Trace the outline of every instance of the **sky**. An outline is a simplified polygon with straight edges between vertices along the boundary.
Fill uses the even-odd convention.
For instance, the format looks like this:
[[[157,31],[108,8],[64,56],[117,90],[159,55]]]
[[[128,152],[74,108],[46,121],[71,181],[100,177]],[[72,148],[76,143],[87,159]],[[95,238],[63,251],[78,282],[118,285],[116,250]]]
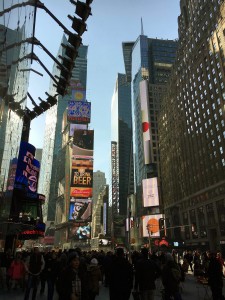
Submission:
[[[124,66],[122,48],[122,42],[135,41],[141,33],[141,20],[142,18],[144,34],[150,38],[167,39],[178,39],[178,26],[177,22],[180,11],[179,0],[93,0],[92,6],[92,14],[87,20],[87,30],[82,36],[82,43],[88,46],[87,87],[87,100],[92,102],[92,107],[91,120],[90,129],[95,129],[94,147],[94,171],[100,170],[105,173],[108,182],[109,179],[110,165],[111,131],[111,101],[116,81],[117,73],[125,73]],[[56,56],[60,45],[63,33],[63,29],[42,9],[38,9],[35,36],[54,56]],[[63,23],[65,27],[73,32],[71,27],[72,21],[68,18],[68,14],[75,15],[75,6],[68,0],[42,0],[45,6]],[[32,68],[42,73],[43,77],[32,72],[29,85],[29,93],[38,104],[38,97],[46,99],[45,92],[49,90],[50,77],[43,69],[34,62]],[[32,121],[29,142],[33,144],[36,148],[43,148],[43,143],[45,120],[45,113]],[[41,48],[35,47],[34,52],[51,72],[52,71],[53,61]]]

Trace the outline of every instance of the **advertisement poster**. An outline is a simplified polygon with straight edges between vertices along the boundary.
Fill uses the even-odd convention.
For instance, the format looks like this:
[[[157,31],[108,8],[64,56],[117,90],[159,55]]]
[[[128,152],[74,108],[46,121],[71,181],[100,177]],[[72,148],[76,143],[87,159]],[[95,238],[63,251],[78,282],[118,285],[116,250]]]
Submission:
[[[79,222],[84,221],[88,222],[91,221],[92,207],[92,200],[90,199],[79,199],[71,198],[70,203],[69,220],[71,220]]]
[[[90,123],[91,113],[91,103],[86,101],[78,101],[80,102],[74,101],[70,101],[68,102],[67,119],[70,123],[71,122],[77,123],[84,124]]]
[[[15,182],[18,183],[22,183],[28,186],[30,192],[36,193],[37,191],[38,181],[40,168],[40,164],[39,161],[34,158],[36,149],[34,146],[26,142],[21,142],[20,148],[17,165],[16,175]]]
[[[74,130],[73,143],[73,155],[82,156],[87,158],[89,157],[93,157],[94,137],[94,130]]]
[[[149,215],[145,216],[142,217],[143,227],[143,237],[149,237],[149,232],[151,237],[158,237],[160,236],[159,225],[159,219],[163,218],[163,215],[161,214],[157,214],[153,215]]]
[[[150,178],[142,180],[143,196],[143,206],[145,207],[149,207],[158,206],[159,204],[158,185],[158,181],[156,177],[152,178]]]
[[[76,198],[91,198],[93,194],[92,188],[88,188],[76,187],[71,187],[70,192],[70,196]]]
[[[89,224],[81,223],[79,225],[75,223],[69,229],[69,234],[68,234],[70,239],[81,240],[85,240],[90,239],[91,235],[91,228]]]

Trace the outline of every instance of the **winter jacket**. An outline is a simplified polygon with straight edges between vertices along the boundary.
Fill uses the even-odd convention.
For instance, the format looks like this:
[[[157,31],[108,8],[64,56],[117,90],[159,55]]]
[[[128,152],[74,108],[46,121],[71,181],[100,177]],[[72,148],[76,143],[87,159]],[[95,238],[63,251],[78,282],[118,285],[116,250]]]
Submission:
[[[102,275],[100,269],[101,268],[97,265],[90,265],[88,268],[88,285],[89,291],[96,295],[100,294],[99,293],[99,281],[102,281]]]

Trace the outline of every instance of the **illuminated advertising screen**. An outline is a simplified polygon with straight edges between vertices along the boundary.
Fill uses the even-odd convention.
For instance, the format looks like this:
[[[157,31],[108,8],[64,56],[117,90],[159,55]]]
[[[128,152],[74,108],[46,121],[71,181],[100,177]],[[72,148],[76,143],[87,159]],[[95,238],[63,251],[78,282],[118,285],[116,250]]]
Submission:
[[[107,204],[105,201],[103,204],[103,232],[106,236],[107,230]]]
[[[72,89],[71,94],[72,94],[71,97],[72,95],[72,100],[79,102],[81,101],[85,101],[86,99],[86,90],[84,89],[79,88],[81,89],[76,88],[78,89]]]
[[[39,161],[34,158],[36,149],[34,146],[26,142],[21,142],[17,165],[15,183],[21,183],[28,186],[29,191],[35,193],[37,192],[38,180],[39,175],[40,165]]]
[[[87,130],[87,125],[85,124],[70,124],[70,127],[69,136],[72,137],[74,136],[74,130],[77,129]]]
[[[81,223],[78,224],[74,223],[73,224],[69,229],[68,237],[76,240],[86,240],[91,238],[91,228],[89,224]]]
[[[145,164],[149,164],[151,161],[150,142],[150,120],[148,104],[149,102],[148,84],[148,80],[144,80],[140,82],[140,101],[141,105],[142,123],[143,140],[144,152],[144,158]]]
[[[163,215],[161,214],[154,214],[156,215],[152,215],[142,216],[143,233],[143,237],[149,237],[149,232],[151,237],[158,237],[160,236],[159,225],[159,219],[163,218]]]
[[[80,198],[91,198],[92,196],[93,176],[93,159],[72,159],[71,181],[70,185],[71,187],[71,197]]]
[[[73,144],[73,154],[74,156],[93,157],[94,136],[94,130],[80,130],[76,129],[75,131],[74,129]]]
[[[69,220],[74,220],[72,221],[80,222],[84,221],[89,222],[91,221],[92,209],[92,200],[90,199],[76,199],[72,197],[70,200],[70,207],[69,216]]]
[[[78,101],[85,101],[86,99],[86,89],[84,88],[79,80],[76,80],[72,79],[67,89],[69,95],[70,93],[71,95],[71,100]]]
[[[69,101],[68,104],[67,116],[67,120],[70,122],[85,124],[90,123],[91,113],[91,104],[90,102],[80,101],[79,102],[75,101]]]
[[[150,178],[142,180],[143,196],[143,203],[144,207],[148,207],[157,206],[159,205],[158,184],[157,178],[156,177],[154,178]]]

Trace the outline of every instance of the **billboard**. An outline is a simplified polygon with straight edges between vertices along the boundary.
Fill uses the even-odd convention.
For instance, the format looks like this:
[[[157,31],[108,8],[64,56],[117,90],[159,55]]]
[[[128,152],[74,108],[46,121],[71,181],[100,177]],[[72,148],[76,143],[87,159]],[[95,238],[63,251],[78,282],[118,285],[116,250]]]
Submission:
[[[143,237],[149,237],[149,231],[151,237],[158,237],[160,236],[159,225],[159,219],[163,218],[163,215],[161,214],[154,214],[156,215],[151,215],[143,216],[142,218],[143,232]]]
[[[84,159],[76,158],[72,160],[71,181],[70,185],[71,189],[71,193],[70,195],[71,197],[80,198],[91,198],[92,196],[93,176],[93,159]]]
[[[93,157],[94,135],[94,130],[86,130],[76,129],[74,130],[73,143],[73,156],[76,157],[84,157],[88,158]]]
[[[70,122],[85,124],[90,123],[91,113],[91,103],[86,101],[69,101],[68,104],[67,116],[67,120]]]
[[[84,88],[79,80],[72,80],[71,79],[70,84],[68,87],[68,94],[71,93],[71,99],[75,101],[85,101],[86,99],[86,89]]]
[[[29,192],[37,193],[38,179],[39,175],[40,165],[39,161],[34,158],[36,149],[34,146],[26,142],[22,141],[20,145],[20,149],[18,158],[16,174],[15,183],[21,183],[27,186],[28,186]]]
[[[69,239],[82,240],[86,240],[91,238],[91,228],[89,224],[81,223],[78,224],[74,223],[73,223],[71,227],[69,229],[68,235]]]
[[[144,154],[144,160],[145,164],[147,164],[151,163],[150,138],[150,122],[149,109],[148,105],[149,101],[148,86],[148,81],[146,80],[144,80],[140,82],[140,101],[141,105],[142,123],[143,140]]]
[[[69,221],[70,220],[72,220],[78,222],[83,222],[81,221],[89,222],[91,221],[92,209],[92,200],[90,199],[75,199],[73,196],[70,200]]]
[[[158,182],[157,177],[153,177],[155,178],[150,178],[142,180],[143,198],[143,206],[146,207],[158,206],[159,204],[158,186]]]
[[[69,136],[72,137],[74,136],[74,130],[77,129],[87,130],[87,125],[85,124],[70,124],[70,127]]]

